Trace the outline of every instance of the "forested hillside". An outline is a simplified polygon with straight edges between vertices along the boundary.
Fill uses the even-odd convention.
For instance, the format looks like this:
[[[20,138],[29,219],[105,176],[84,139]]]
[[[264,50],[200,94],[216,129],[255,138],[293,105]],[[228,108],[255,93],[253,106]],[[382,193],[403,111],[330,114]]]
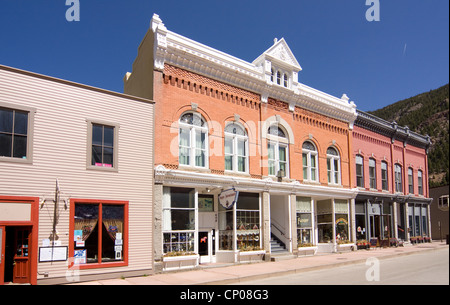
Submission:
[[[424,135],[428,134],[431,138],[432,144],[428,156],[430,180],[430,187],[445,185],[449,185],[449,83],[439,88],[395,103],[378,110],[369,112],[388,121],[395,121],[401,126],[407,126],[413,131]]]

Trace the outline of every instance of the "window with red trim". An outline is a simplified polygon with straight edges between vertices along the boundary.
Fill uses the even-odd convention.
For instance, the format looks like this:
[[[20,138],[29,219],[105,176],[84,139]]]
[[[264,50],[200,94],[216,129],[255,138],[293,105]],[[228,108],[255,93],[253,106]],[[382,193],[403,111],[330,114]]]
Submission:
[[[80,266],[92,267],[113,264],[126,264],[126,251],[124,251],[127,244],[127,216],[128,206],[127,202],[108,202],[74,201],[71,209],[73,215],[71,225],[73,229],[72,231],[73,241],[71,252],[74,258],[74,263]]]

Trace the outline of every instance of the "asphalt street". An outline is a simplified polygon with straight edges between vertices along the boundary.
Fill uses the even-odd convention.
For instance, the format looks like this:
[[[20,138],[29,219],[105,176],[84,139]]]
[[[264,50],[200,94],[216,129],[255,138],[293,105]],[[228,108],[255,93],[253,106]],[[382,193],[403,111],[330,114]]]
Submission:
[[[402,256],[386,259],[379,260],[375,258],[364,263],[360,263],[326,269],[324,270],[310,271],[277,277],[241,282],[240,285],[449,285],[449,248],[421,253],[416,253],[406,256]]]

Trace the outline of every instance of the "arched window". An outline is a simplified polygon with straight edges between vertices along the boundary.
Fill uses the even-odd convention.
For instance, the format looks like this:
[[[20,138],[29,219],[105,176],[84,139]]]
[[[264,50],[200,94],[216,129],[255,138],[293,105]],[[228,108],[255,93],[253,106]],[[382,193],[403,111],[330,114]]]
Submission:
[[[275,73],[273,68],[271,68],[271,82],[274,82],[274,77]]]
[[[284,87],[286,87],[287,89],[288,85],[288,78],[287,74],[284,74],[283,77],[283,83]]]
[[[371,189],[375,189],[377,188],[376,165],[376,160],[372,158],[369,158],[369,186]]]
[[[245,131],[242,127],[235,123],[230,123],[225,128],[225,170],[233,171],[238,172],[248,172],[248,137]]]
[[[180,117],[179,124],[179,164],[206,168],[208,167],[208,138],[207,140],[208,131],[207,124],[200,114],[196,113],[186,113]]]
[[[317,150],[315,146],[312,142],[308,141],[305,141],[302,146],[303,171],[303,179],[306,181],[313,181],[318,182],[319,179],[318,174],[318,155]]]
[[[271,125],[268,130],[268,167],[270,176],[284,177],[288,177],[288,144],[289,142],[287,137],[285,131],[276,125]]]
[[[338,152],[335,148],[331,147],[330,146],[327,150],[327,163],[328,183],[331,184],[341,184],[340,165],[340,157]]]

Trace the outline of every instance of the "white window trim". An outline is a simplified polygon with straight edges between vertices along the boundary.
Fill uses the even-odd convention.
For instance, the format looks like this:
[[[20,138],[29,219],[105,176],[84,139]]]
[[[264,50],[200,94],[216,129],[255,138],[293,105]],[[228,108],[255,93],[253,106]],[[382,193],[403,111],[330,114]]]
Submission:
[[[248,137],[245,128],[235,123],[234,123],[244,130],[245,135],[239,135],[227,132],[224,132],[225,138],[224,140],[228,139],[226,138],[231,138],[232,142],[232,154],[228,154],[224,152],[224,156],[232,156],[232,170],[226,169],[225,168],[225,172],[240,173],[249,173],[249,156]],[[244,157],[245,161],[245,171],[239,171],[238,168],[238,158],[240,157]],[[243,156],[238,154],[238,142],[239,140],[244,141],[244,145],[245,153]],[[224,147],[225,149],[225,144]]]
[[[307,155],[306,161],[307,159],[306,169],[307,167],[307,177],[303,177],[304,181],[315,182],[319,182],[319,177],[318,158],[318,154],[317,150],[313,151],[302,148],[302,158],[304,153],[305,154]],[[311,159],[314,158],[316,166],[314,167],[316,174],[316,179],[314,180],[311,178],[312,174]],[[311,142],[310,143],[317,149],[315,145]],[[304,168],[303,161],[302,162],[302,169]]]
[[[275,175],[271,175],[269,172],[269,176],[273,177],[277,177],[277,173],[279,172],[280,168],[279,148],[283,146],[286,150],[286,161],[282,161],[286,163],[286,171],[283,177],[284,178],[288,178],[289,176],[289,147],[288,143],[283,141],[272,139],[268,141],[268,146],[267,148],[269,152],[269,146],[272,145],[274,146],[274,159],[269,159],[269,154],[268,157],[268,164],[269,166],[269,161],[273,161],[275,164]],[[277,137],[271,136],[275,138]]]
[[[180,138],[180,129],[188,130],[189,134],[189,139],[190,143],[189,147],[184,147],[189,149],[189,164],[183,164],[179,163],[179,165],[186,167],[200,168],[205,169],[209,169],[209,143],[208,126],[198,126],[184,123],[179,120],[179,129],[178,127],[179,136]],[[204,151],[205,155],[205,166],[197,166],[195,163],[195,154],[197,149],[195,145],[196,145],[196,131],[200,131],[201,133],[205,133],[205,148],[200,150]],[[192,113],[193,115],[198,117],[207,124],[201,115],[197,113]],[[182,146],[179,141],[178,146],[179,150]],[[185,113],[179,117],[181,118],[184,115],[188,113]],[[178,158],[181,156],[179,151]]]
[[[336,156],[327,154],[327,161],[330,160],[330,163],[331,167],[329,170],[327,165],[327,172],[329,172],[330,173],[331,181],[328,181],[329,184],[334,185],[341,185],[341,178],[340,159],[340,155]],[[335,166],[335,161],[337,161],[338,165],[338,169],[336,171]],[[337,172],[338,180],[339,181],[335,181],[335,176]]]

